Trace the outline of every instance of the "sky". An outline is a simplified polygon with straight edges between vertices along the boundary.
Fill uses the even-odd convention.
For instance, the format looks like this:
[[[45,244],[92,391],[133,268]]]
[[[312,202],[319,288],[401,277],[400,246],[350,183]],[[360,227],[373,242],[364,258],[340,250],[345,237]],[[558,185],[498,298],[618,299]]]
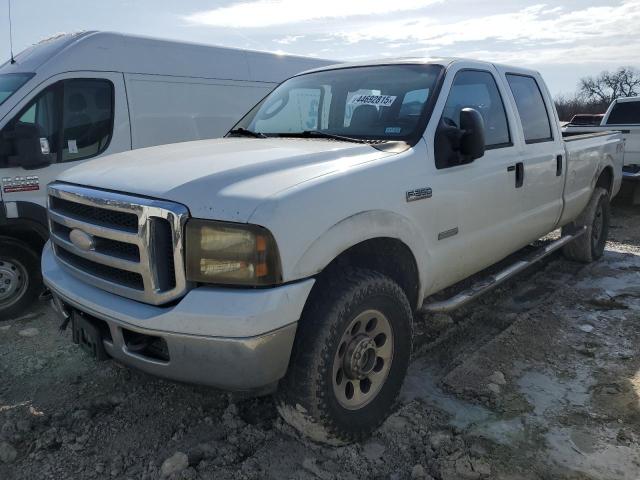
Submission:
[[[101,0],[12,0],[14,50],[19,51],[34,43],[58,33],[88,30],[105,30],[241,48],[319,57],[338,60],[358,60],[370,58],[419,56],[423,57],[456,56],[521,65],[540,70],[554,95],[574,93],[580,78],[625,65],[640,68],[640,0],[569,0],[560,2],[528,0],[491,1],[487,0],[279,0]],[[0,63],[9,58],[8,0],[0,0]]]

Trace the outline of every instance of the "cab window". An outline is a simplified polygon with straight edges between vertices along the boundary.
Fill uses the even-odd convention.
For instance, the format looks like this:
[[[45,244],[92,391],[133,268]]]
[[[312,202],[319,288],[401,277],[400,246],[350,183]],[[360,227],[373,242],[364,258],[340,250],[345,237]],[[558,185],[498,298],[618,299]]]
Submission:
[[[617,102],[614,106],[607,120],[607,125],[617,125],[640,124],[640,102],[636,101],[630,102]]]
[[[526,144],[552,141],[553,137],[551,129],[551,124],[541,91],[535,79],[529,76],[513,74],[507,74],[506,77],[514,97],[518,113],[520,117],[524,134]]]
[[[95,156],[105,150],[111,138],[113,122],[113,86],[109,81],[89,79],[76,79],[65,82],[64,89],[63,134],[61,155],[63,162],[83,159]]]
[[[510,145],[510,138],[505,108],[495,80],[491,73],[484,71],[467,70],[459,72],[456,76],[453,83],[442,115],[460,127],[460,113],[463,108],[474,108],[482,115],[485,126],[485,141],[487,149]]]
[[[0,133],[0,167],[21,166],[25,168],[38,168],[48,164],[86,159],[98,155],[104,151],[108,145],[113,131],[113,86],[110,81],[98,79],[71,79],[55,83],[43,91],[26,106]]]
[[[459,137],[461,111],[466,108],[472,108],[478,111],[484,120],[485,132],[485,149],[487,150],[511,146],[512,145],[505,107],[494,77],[490,72],[478,70],[462,70],[456,74],[449,93],[439,125],[438,132],[434,146],[436,165],[438,169],[447,168],[468,163],[451,139]],[[449,136],[444,132],[450,132]]]

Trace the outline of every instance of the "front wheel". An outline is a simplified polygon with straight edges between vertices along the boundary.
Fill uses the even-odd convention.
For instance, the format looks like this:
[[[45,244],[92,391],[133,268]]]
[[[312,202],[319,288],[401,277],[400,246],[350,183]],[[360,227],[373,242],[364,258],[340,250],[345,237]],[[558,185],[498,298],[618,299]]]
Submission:
[[[411,356],[412,340],[412,313],[407,297],[397,283],[382,274],[364,269],[347,269],[324,279],[315,287],[300,323],[288,373],[282,384],[278,400],[278,408],[283,418],[294,427],[315,440],[333,444],[354,441],[367,436],[384,421],[392,409],[402,385]]]
[[[563,252],[566,257],[572,260],[587,263],[592,262],[602,257],[608,236],[610,220],[610,212],[609,195],[607,190],[603,188],[597,187],[594,192],[586,208],[575,221],[563,228],[563,234],[569,230],[574,232],[578,229],[586,227],[585,233],[563,248]]]
[[[12,239],[0,239],[0,320],[9,319],[21,313],[33,304],[41,288],[42,282],[38,255],[28,247]]]

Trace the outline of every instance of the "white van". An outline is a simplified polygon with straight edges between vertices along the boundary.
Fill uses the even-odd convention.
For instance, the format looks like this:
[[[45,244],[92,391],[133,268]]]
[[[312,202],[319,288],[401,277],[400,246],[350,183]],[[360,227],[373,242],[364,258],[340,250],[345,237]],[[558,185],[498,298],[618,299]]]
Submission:
[[[218,137],[223,135],[254,105],[283,80],[301,71],[331,63],[321,60],[169,41],[103,32],[87,32],[57,37],[27,49],[0,67],[0,320],[22,311],[40,291],[39,255],[47,238],[46,213],[46,185],[65,170],[95,157],[155,145]]]

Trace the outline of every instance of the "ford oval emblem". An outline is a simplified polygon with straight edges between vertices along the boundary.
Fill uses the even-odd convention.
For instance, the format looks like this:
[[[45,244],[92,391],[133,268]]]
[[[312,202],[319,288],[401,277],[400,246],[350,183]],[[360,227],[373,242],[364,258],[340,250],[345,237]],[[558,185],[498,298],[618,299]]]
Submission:
[[[90,235],[81,230],[77,229],[73,229],[69,234],[69,238],[72,244],[78,248],[83,251],[88,251],[92,250],[95,246],[94,238]]]

